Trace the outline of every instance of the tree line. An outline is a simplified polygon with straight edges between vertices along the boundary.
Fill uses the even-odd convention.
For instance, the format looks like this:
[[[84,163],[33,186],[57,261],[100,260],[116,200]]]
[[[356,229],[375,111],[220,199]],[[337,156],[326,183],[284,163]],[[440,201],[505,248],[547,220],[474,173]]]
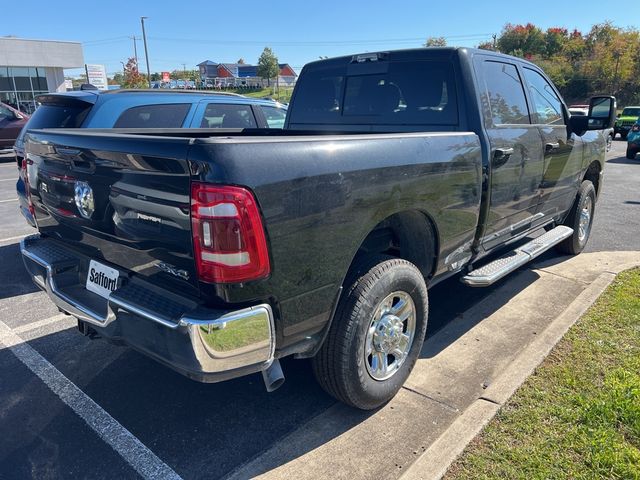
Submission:
[[[506,24],[499,35],[492,41],[481,43],[478,48],[497,51],[527,59],[540,66],[550,77],[569,103],[586,103],[589,97],[599,94],[616,95],[619,107],[630,104],[640,104],[640,33],[637,29],[616,27],[610,22],[593,25],[586,34],[576,29],[572,30],[562,27],[554,27],[544,30],[530,23],[523,25]],[[429,37],[424,46],[439,46],[446,45],[446,40],[442,37]]]

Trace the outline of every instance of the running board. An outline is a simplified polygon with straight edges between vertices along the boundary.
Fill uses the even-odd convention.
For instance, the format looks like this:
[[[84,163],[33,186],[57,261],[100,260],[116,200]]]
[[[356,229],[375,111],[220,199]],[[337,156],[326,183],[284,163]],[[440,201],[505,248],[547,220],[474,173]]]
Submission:
[[[492,284],[527,263],[573,234],[573,229],[565,226],[559,226],[553,229],[497,259],[481,267],[470,272],[461,279],[464,284],[475,287],[484,287]]]

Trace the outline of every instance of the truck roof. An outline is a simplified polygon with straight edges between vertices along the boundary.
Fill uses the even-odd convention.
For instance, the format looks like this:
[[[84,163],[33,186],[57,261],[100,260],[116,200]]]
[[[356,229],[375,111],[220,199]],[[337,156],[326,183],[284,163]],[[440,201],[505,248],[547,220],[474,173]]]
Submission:
[[[464,56],[472,56],[476,54],[481,54],[494,56],[526,63],[536,67],[533,63],[521,58],[494,51],[475,48],[463,47],[423,47],[421,48],[390,50],[384,50],[376,52],[366,52],[358,54],[335,57],[327,59],[319,60],[306,64],[304,68],[335,64],[340,66],[346,62],[350,63],[359,57],[366,58],[389,56],[394,60],[411,61],[421,60],[427,58],[432,58],[434,54],[444,57],[450,56],[458,53]]]

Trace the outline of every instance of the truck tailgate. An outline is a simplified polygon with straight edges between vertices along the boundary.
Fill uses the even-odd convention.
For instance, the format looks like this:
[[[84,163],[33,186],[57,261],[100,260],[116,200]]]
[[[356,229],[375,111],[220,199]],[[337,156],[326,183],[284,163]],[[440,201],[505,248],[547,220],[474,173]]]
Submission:
[[[147,138],[143,136],[88,133],[76,130],[34,130],[27,133],[26,144],[29,187],[39,231],[44,235],[64,242],[65,246],[124,271],[128,275],[140,275],[156,284],[184,294],[197,295],[198,285],[193,256],[190,216],[190,175],[187,157],[190,141],[186,138]]]

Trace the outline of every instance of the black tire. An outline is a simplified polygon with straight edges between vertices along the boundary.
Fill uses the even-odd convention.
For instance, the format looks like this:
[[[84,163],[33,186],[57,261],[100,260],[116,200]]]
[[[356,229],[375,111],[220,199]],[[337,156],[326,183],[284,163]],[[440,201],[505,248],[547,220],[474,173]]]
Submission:
[[[367,259],[354,271],[339,304],[327,337],[318,353],[312,360],[313,371],[319,384],[331,395],[343,403],[364,410],[375,409],[393,398],[407,379],[421,351],[427,326],[428,308],[428,299],[425,281],[417,267],[405,260],[385,257]],[[365,357],[365,345],[374,314],[383,301],[396,292],[400,292],[410,297],[414,305],[415,333],[403,361],[389,378],[377,380],[369,372],[369,357]],[[409,320],[403,326],[408,329]]]
[[[634,160],[636,156],[638,150],[633,148],[630,148],[628,145],[626,152],[626,157],[627,159]]]
[[[585,180],[580,187],[576,199],[568,216],[565,220],[563,224],[573,229],[573,234],[569,237],[557,245],[556,248],[561,253],[574,255],[578,254],[583,250],[587,243],[590,235],[594,214],[596,201],[596,191],[591,181]],[[588,221],[586,228],[585,235],[581,238],[580,228],[581,220],[581,213],[585,208],[590,210]]]

